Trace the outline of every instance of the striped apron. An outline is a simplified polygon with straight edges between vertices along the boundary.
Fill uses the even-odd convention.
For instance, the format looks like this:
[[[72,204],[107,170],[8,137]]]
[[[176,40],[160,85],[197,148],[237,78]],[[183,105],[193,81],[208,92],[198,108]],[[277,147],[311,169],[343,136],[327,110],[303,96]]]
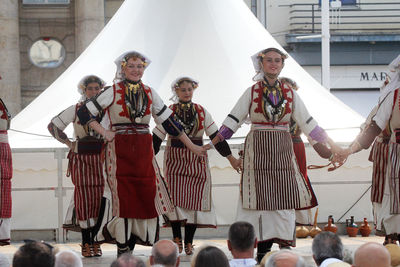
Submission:
[[[300,172],[296,162],[290,133],[287,125],[261,125],[253,124],[250,132],[246,137],[244,153],[244,169],[242,174],[241,187],[241,193],[243,204],[243,208],[257,210],[280,210],[305,208],[311,206],[311,191],[306,181]]]
[[[388,158],[389,144],[378,140],[376,140],[373,145],[370,155],[370,160],[373,161],[372,185],[371,192],[371,201],[373,202],[382,203],[382,197],[383,199],[386,171],[388,162]]]
[[[0,130],[0,184],[1,182],[0,191],[0,218],[11,218],[12,212],[11,184],[12,172],[13,172],[12,165],[12,156],[10,147],[8,142],[7,131]]]

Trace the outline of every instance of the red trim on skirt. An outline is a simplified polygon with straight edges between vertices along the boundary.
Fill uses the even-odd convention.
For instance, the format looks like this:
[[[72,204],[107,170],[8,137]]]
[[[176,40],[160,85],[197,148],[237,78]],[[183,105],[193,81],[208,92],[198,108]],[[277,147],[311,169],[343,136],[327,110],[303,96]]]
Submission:
[[[8,143],[0,143],[0,201],[0,218],[10,218],[12,214],[12,207],[11,186],[11,180],[13,171],[12,166],[12,156],[10,147]]]

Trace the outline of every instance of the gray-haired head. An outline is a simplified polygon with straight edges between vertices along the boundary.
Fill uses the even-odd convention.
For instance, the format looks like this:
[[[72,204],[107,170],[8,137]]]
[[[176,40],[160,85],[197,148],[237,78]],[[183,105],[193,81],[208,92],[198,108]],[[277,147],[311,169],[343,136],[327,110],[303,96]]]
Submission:
[[[112,262],[113,263],[109,266],[112,267],[146,267],[145,263],[139,258],[132,255],[133,254],[127,253],[123,253],[119,258]]]
[[[271,255],[268,259],[265,265],[265,267],[278,267],[282,266],[293,267],[305,267],[306,265],[305,260],[299,255],[289,250],[285,249],[283,249]]]
[[[160,240],[154,244],[152,250],[151,256],[152,258],[153,264],[158,264],[170,267],[176,266],[177,261],[179,256],[179,252],[178,248],[176,244],[170,240]]]
[[[61,251],[57,253],[55,257],[56,257],[55,262],[55,267],[81,267],[83,266],[81,258],[74,252],[69,250],[65,250],[67,251]]]
[[[313,257],[315,261],[318,266],[327,258],[335,258],[343,261],[343,245],[339,236],[331,232],[322,232],[316,236],[313,241],[312,246]]]

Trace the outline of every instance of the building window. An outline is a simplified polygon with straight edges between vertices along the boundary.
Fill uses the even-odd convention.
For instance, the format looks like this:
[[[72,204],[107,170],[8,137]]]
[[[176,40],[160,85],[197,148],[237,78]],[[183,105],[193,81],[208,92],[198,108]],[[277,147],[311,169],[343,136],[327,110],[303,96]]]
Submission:
[[[254,15],[257,16],[257,0],[251,0],[251,10]]]
[[[29,50],[29,57],[31,62],[36,66],[42,68],[56,68],[62,64],[65,58],[65,49],[63,45],[58,41],[52,38],[46,37],[40,39],[33,43]]]
[[[70,2],[70,0],[22,0],[22,3],[27,5],[42,4],[69,4]]]
[[[333,2],[340,1],[342,6],[356,6],[357,4],[357,0],[329,0],[329,2]],[[321,0],[319,0],[319,6],[321,6]]]

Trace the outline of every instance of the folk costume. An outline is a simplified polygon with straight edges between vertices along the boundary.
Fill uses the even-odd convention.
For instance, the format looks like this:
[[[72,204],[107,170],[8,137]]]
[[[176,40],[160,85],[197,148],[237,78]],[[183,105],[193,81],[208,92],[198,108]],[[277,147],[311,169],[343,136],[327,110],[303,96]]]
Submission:
[[[78,90],[82,95],[81,101],[76,104],[71,106],[53,118],[48,126],[48,129],[52,136],[62,143],[68,144],[69,140],[63,130],[71,123],[73,123],[75,144],[69,152],[68,157],[69,161],[68,166],[67,176],[71,176],[71,179],[74,185],[74,202],[76,214],[82,234],[82,256],[88,257],[95,256],[101,256],[102,254],[99,244],[94,242],[94,238],[98,231],[95,227],[99,215],[104,188],[103,166],[104,162],[103,155],[103,141],[100,135],[85,125],[81,124],[77,116],[77,112],[87,99],[84,92],[87,85],[93,82],[97,83],[101,89],[104,85],[104,81],[93,75],[83,77],[78,86]],[[103,114],[99,114],[94,119],[101,121]]]
[[[208,156],[200,158],[183,145],[184,144],[174,136],[168,135],[168,139],[164,155],[164,174],[168,184],[175,208],[173,212],[168,213],[163,216],[166,223],[171,225],[173,232],[174,241],[178,246],[180,253],[183,248],[182,242],[181,225],[185,225],[185,251],[188,255],[192,254],[192,246],[194,234],[197,227],[216,227],[216,217],[211,196],[211,190],[212,184]],[[202,106],[191,101],[184,103],[180,101],[168,107],[173,111],[173,118],[182,125],[185,132],[192,142],[198,145],[203,145],[203,135],[205,134],[212,139],[218,134],[218,128],[208,111]],[[153,131],[153,137],[154,149],[157,154],[161,144],[167,134],[162,125],[157,125]],[[193,85],[193,90],[198,87],[198,82],[188,77],[182,77],[175,80],[172,84],[172,90],[174,94],[179,85],[185,81]],[[224,141],[216,145],[217,151],[224,157],[231,155],[229,145]]]
[[[281,246],[295,246],[295,209],[311,208],[314,204],[312,200],[312,191],[299,169],[294,152],[289,126],[292,119],[296,122],[305,135],[319,143],[328,143],[328,137],[325,132],[309,114],[303,102],[296,92],[289,84],[282,81],[276,80],[275,84],[269,84],[264,75],[261,64],[263,56],[272,49],[268,49],[255,54],[252,58],[257,74],[254,79],[258,82],[245,91],[225,120],[219,132],[220,140],[230,138],[249,115],[252,124],[251,129],[246,138],[244,148],[243,170],[241,178],[241,194],[237,212],[237,220],[250,222],[255,227],[258,241],[258,253],[257,257],[260,261],[266,251],[270,250],[273,242],[277,243]],[[284,54],[276,49],[271,50],[278,53],[284,58]]]
[[[163,102],[155,90],[146,85],[140,80],[136,82],[124,78],[122,71],[128,60],[133,57],[141,60],[146,68],[150,62],[147,58],[138,52],[134,51],[122,54],[115,62],[117,66],[117,76],[114,85],[86,103],[77,113],[83,125],[92,122],[92,117],[107,109],[112,129],[115,133],[115,137],[112,141],[107,143],[106,152],[106,166],[107,178],[112,194],[113,218],[102,231],[116,240],[118,248],[118,255],[133,251],[135,244],[139,243],[152,246],[158,239],[158,216],[173,211],[173,205],[167,187],[156,162],[152,145],[152,136],[149,130],[150,117],[153,117],[158,124],[162,124],[168,133],[175,136],[182,134],[181,127],[173,119],[172,112]]]
[[[11,116],[6,107],[4,103],[0,97],[0,246],[6,245],[10,245],[10,235],[11,223],[12,207],[11,184],[11,180],[13,171],[12,164],[12,156],[10,147],[8,141],[7,130],[9,129],[11,118]]]
[[[376,112],[371,113],[371,118],[363,130],[349,148],[350,154],[356,152],[360,149],[366,149],[375,141],[370,157],[374,162],[373,169],[373,178],[371,194],[374,210],[374,218],[376,225],[377,233],[384,233],[386,237],[385,243],[396,243],[396,240],[400,240],[400,186],[398,178],[400,174],[400,89],[400,55],[389,65],[390,72],[389,75],[391,79],[386,86],[382,88]]]

